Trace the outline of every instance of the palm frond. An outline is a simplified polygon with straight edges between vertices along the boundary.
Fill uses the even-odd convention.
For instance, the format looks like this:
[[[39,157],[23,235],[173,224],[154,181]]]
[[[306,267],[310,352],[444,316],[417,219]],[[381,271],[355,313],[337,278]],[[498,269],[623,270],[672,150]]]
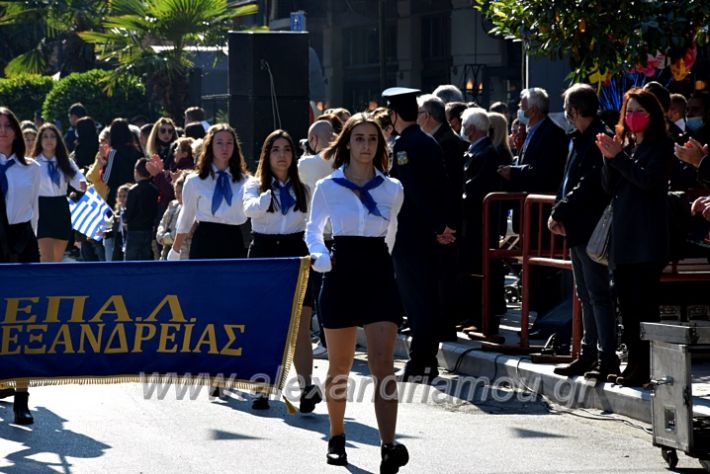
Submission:
[[[4,71],[5,75],[9,77],[27,73],[42,74],[45,72],[46,64],[44,57],[38,49],[34,49],[30,51],[14,58],[5,66]]]

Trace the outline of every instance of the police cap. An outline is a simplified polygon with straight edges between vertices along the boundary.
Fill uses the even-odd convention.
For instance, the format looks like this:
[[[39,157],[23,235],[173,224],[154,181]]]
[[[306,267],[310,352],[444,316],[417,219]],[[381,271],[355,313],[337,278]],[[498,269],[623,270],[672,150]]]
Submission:
[[[388,102],[388,108],[396,112],[406,120],[415,120],[417,115],[418,107],[416,97],[421,91],[417,89],[401,87],[392,87],[383,91],[382,95]]]

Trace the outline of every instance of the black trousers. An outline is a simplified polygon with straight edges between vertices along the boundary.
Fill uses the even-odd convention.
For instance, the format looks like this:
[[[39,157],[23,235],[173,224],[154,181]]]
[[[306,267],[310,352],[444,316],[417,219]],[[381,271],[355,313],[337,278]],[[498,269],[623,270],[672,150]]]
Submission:
[[[640,263],[638,264],[619,264],[613,271],[613,289],[617,299],[623,323],[623,342],[627,345],[629,366],[637,366],[646,371],[650,370],[649,342],[640,340],[640,322],[658,322],[660,318],[659,311],[659,305],[660,275],[664,265],[657,263]]]
[[[418,253],[394,253],[393,258],[396,278],[402,303],[412,331],[412,339],[409,352],[410,359],[407,365],[407,370],[415,372],[423,372],[428,368],[436,368],[438,365],[436,357],[438,350],[438,340],[436,315],[438,304],[438,296],[437,259],[434,245]]]

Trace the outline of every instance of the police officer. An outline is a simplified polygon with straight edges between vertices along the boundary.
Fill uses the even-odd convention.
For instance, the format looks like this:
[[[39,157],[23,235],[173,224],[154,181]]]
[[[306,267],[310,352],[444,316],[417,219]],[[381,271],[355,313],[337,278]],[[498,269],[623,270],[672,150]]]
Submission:
[[[417,123],[418,107],[416,97],[420,90],[397,87],[384,90],[383,97],[387,100],[392,124],[398,135],[393,148],[391,176],[402,182],[405,196],[403,206],[398,218],[398,230],[393,255],[395,271],[402,302],[412,330],[412,339],[409,353],[410,359],[400,374],[403,381],[418,382],[427,382],[438,375],[437,362],[438,341],[435,320],[438,303],[437,298],[437,245],[447,245],[455,242],[455,232],[447,222],[447,180],[441,148],[434,138],[422,131]]]

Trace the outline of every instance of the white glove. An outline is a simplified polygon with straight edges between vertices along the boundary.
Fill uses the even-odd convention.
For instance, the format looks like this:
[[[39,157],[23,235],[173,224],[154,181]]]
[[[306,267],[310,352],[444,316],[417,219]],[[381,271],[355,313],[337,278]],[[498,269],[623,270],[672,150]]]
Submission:
[[[312,266],[315,271],[320,273],[324,273],[328,272],[332,270],[332,265],[331,258],[330,254],[326,253],[312,253],[311,257],[313,260]]]
[[[181,256],[181,252],[178,252],[171,248],[167,256],[167,260],[170,261],[175,261],[180,260]]]
[[[259,207],[262,209],[268,209],[269,206],[272,200],[272,190],[270,189],[260,194],[259,201]]]

